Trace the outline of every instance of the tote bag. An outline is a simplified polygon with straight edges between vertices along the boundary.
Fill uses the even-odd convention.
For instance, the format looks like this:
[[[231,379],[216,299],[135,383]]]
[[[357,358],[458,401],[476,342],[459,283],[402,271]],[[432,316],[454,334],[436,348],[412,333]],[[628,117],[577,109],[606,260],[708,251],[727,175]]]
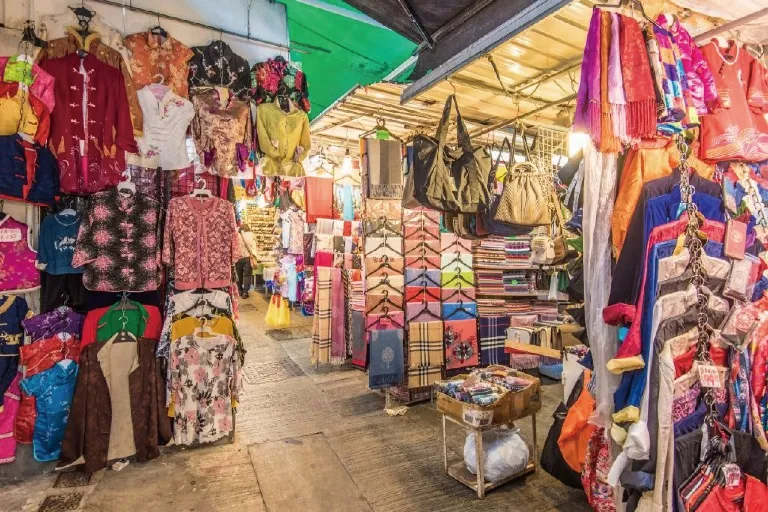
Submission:
[[[487,186],[491,163],[491,156],[487,147],[482,146],[473,148],[470,137],[461,117],[455,98],[452,94],[447,99],[435,138],[419,134],[413,139],[414,150],[413,181],[415,199],[424,206],[451,213],[478,213],[490,202],[490,196]],[[457,135],[458,147],[454,149],[447,146],[447,134],[451,108],[455,103],[457,112]]]

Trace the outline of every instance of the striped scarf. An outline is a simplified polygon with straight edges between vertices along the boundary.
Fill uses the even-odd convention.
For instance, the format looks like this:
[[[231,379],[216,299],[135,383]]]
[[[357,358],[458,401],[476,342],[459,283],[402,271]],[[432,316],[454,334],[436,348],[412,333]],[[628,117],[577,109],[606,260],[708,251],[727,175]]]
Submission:
[[[510,318],[506,316],[493,316],[491,317],[480,317],[480,339],[481,361],[481,365],[500,364],[505,364],[508,358],[505,352],[506,331],[510,326]]]
[[[315,281],[316,290],[314,306],[313,333],[311,349],[311,360],[312,364],[327,363],[331,361],[332,299],[332,272],[334,269],[327,267],[316,267],[315,272],[316,272]]]
[[[409,325],[409,368],[413,369],[421,367],[441,367],[443,363],[443,322],[439,321],[433,321],[429,322],[411,322]]]

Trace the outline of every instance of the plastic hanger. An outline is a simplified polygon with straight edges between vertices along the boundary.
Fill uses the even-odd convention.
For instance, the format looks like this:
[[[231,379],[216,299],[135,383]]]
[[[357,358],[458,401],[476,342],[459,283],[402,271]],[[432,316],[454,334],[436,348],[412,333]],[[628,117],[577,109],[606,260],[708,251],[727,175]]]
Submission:
[[[423,308],[410,320],[414,321],[419,318],[423,315],[427,315],[437,320],[442,320],[442,317],[432,312],[429,308],[429,304],[424,297],[422,301]]]
[[[162,36],[160,37],[168,39],[168,34],[166,30],[160,25],[160,17],[158,13],[157,16],[157,25],[149,29],[152,34],[155,35]]]
[[[393,134],[390,130],[386,128],[386,123],[385,119],[381,118],[377,118],[375,127],[371,129],[360,134],[359,138],[365,138],[369,135],[376,134],[376,139],[385,140],[390,139],[394,139],[402,144],[403,140],[399,137]]]
[[[467,251],[472,252],[471,245],[467,248],[464,244],[463,246],[462,240],[459,236],[455,236],[454,240],[451,244],[444,248],[442,248],[442,252],[445,252],[452,248],[457,246]]]
[[[202,178],[198,178],[195,183],[196,188],[189,194],[193,197],[212,197],[212,193],[207,187],[207,182]]]
[[[123,180],[117,184],[116,189],[120,192],[128,192],[128,196],[133,196],[136,192],[136,186],[131,180],[131,173],[128,169],[122,172]]]
[[[217,336],[218,334],[213,331],[208,324],[209,320],[205,318],[201,318],[200,323],[193,332],[194,336],[206,335],[211,336]]]
[[[447,285],[449,285],[456,281],[461,281],[465,283],[470,286],[474,286],[474,283],[468,280],[464,277],[462,272],[457,272],[454,276],[445,283],[444,282],[443,287],[450,287]]]
[[[390,233],[398,237],[402,236],[402,232],[391,226],[388,220],[384,217],[380,217],[378,220],[379,222],[373,228],[369,230],[368,235],[369,236],[380,234],[380,230],[388,231]],[[386,236],[386,232],[384,235]]]
[[[450,261],[443,265],[441,270],[450,268],[451,265],[455,263],[456,265],[455,270],[457,273],[464,272],[469,272],[473,271],[472,266],[468,264],[463,260],[461,258],[463,253],[456,253],[456,256]],[[462,271],[462,266],[464,268]]]
[[[381,323],[385,319],[394,325],[399,328],[404,329],[404,325],[401,324],[395,320],[390,316],[388,307],[384,306],[384,311],[372,324],[368,326],[366,330],[369,331],[375,326]]]
[[[426,287],[426,282],[430,283],[436,287],[440,287],[441,284],[432,279],[428,274],[428,270],[426,266],[421,266],[421,273],[417,277],[406,283],[406,286],[420,280],[424,279]]]
[[[477,318],[477,314],[468,310],[464,307],[464,301],[460,299],[458,304],[459,304],[458,308],[457,308],[447,316],[443,320],[448,320],[456,314],[461,311],[467,314],[471,317],[473,318]]]
[[[664,28],[657,24],[654,20],[647,16],[642,4],[639,0],[621,0],[618,4],[604,5],[596,5],[599,9],[611,12],[616,12],[627,15],[625,9],[629,7],[630,12],[629,16],[635,18],[635,8],[637,8],[642,18],[654,25],[654,26],[668,34],[670,33]]]
[[[367,293],[371,292],[381,287],[386,287],[393,291],[397,293],[401,293],[401,291],[391,285],[389,281],[389,276],[384,276],[384,278],[376,285],[368,289],[366,292]]]
[[[398,257],[402,257],[403,255],[402,251],[396,249],[392,247],[387,243],[388,237],[385,235],[381,244],[374,248],[366,252],[373,254],[380,249],[386,248],[395,253]]]
[[[430,297],[436,301],[441,301],[441,297],[436,295],[431,292],[426,283],[420,288],[422,288],[421,292],[419,292],[423,294],[422,302],[427,302],[426,300],[426,296]]]
[[[411,254],[411,253],[419,251],[422,258],[426,256],[426,252],[429,251],[433,253],[434,255],[438,256],[442,255],[440,251],[436,250],[424,241],[420,241],[418,245],[415,246],[409,250],[405,254],[406,256]]]
[[[400,310],[401,306],[393,302],[389,297],[389,292],[385,289],[383,293],[383,298],[376,304],[369,309],[365,314],[370,314],[383,304],[388,304],[392,305],[395,309]]]

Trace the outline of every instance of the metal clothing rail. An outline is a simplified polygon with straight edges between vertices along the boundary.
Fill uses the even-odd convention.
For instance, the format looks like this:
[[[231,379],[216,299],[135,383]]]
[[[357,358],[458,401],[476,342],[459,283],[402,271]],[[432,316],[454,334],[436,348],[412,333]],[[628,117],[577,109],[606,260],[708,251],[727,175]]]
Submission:
[[[301,52],[301,50],[287,45],[251,36],[250,34],[245,34],[222,28],[154,11],[112,0],[89,0],[89,2],[112,6],[118,8],[151,16],[185,24],[244,39],[264,45],[288,51],[292,50]],[[326,53],[331,53],[328,49],[308,44],[298,42],[294,42],[294,46],[300,46],[309,49]]]
[[[768,16],[768,7],[767,7],[741,18],[731,21],[698,35],[694,37],[695,42],[699,43],[707,40],[719,34],[746,24],[750,22],[765,16]]]

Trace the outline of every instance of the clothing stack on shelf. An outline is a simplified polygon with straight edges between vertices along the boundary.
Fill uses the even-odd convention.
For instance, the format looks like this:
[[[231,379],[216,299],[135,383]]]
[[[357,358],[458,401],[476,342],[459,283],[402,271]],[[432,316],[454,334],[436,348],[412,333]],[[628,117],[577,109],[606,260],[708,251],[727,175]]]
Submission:
[[[403,209],[403,227],[405,234],[405,300],[407,331],[407,386],[410,391],[428,387],[441,378],[443,363],[443,329],[441,299],[441,285],[439,277],[440,259],[440,242],[439,213],[423,207],[415,209]]]

